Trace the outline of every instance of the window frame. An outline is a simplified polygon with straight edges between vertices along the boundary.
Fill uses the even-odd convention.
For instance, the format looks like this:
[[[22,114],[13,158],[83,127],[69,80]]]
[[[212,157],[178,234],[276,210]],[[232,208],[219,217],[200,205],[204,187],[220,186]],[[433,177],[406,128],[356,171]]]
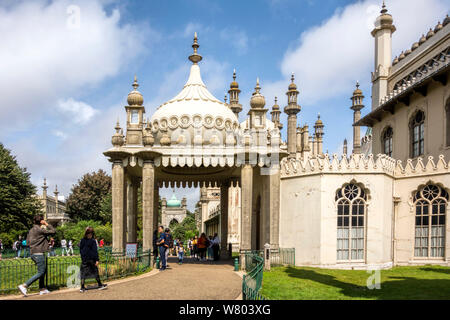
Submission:
[[[425,153],[425,121],[426,117],[424,111],[419,109],[413,115],[410,119],[409,123],[410,133],[410,157],[414,159],[424,155]],[[417,121],[417,116],[422,113],[422,119],[419,121]],[[415,147],[417,144],[417,152],[416,154]],[[415,138],[417,134],[417,139]]]
[[[337,263],[365,263],[367,252],[367,214],[368,208],[367,191],[356,183],[349,183],[342,186],[336,193],[335,199],[336,203],[336,260]],[[362,241],[363,246],[359,249],[356,245],[356,250],[362,250],[362,259],[352,259],[352,254],[353,248],[352,244],[353,240],[357,241],[361,239],[357,236],[353,238],[352,233],[352,229],[359,227],[361,217],[363,222],[362,227],[363,232]],[[352,186],[357,188],[357,194],[350,199],[345,193],[345,187]],[[348,243],[348,247],[345,249],[338,249],[338,240],[347,239]],[[339,238],[339,228],[348,229],[347,238]],[[348,259],[338,259],[338,251],[347,251]],[[361,203],[363,207],[363,214],[354,214],[355,206],[356,205],[356,209],[359,213]],[[358,220],[355,227],[352,222],[354,218]],[[339,214],[340,210],[340,206],[343,206],[343,214]],[[345,216],[348,220],[348,225],[345,227]],[[340,227],[339,225],[340,218],[342,220],[342,224]],[[347,215],[346,213],[345,206],[347,206]]]
[[[381,138],[383,155],[384,153],[390,157],[394,156],[393,155],[393,138],[394,132],[393,134],[393,129],[391,126],[387,126],[382,132],[383,132]],[[390,151],[386,152],[386,143],[388,140],[389,150]],[[390,132],[389,136],[386,135]]]

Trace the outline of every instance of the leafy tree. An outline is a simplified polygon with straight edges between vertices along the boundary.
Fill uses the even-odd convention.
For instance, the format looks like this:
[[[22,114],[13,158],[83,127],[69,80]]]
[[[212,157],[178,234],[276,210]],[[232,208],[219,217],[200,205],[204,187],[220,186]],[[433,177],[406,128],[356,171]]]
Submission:
[[[174,238],[179,238],[180,240],[185,241],[193,236],[198,234],[198,230],[196,226],[195,215],[192,213],[188,211],[186,216],[184,220],[180,223],[176,224],[173,229],[172,232]]]
[[[63,239],[70,240],[71,238],[74,242],[74,244],[78,244],[83,237],[87,227],[93,227],[94,229],[96,238],[99,240],[103,238],[106,243],[112,243],[112,227],[110,223],[103,224],[103,223],[99,221],[87,220],[82,220],[77,222],[70,222],[56,228],[55,241],[59,242]]]
[[[100,169],[96,172],[86,174],[80,179],[79,179],[77,184],[72,187],[71,193],[68,198],[66,205],[66,211],[68,214],[75,222],[83,220],[91,220],[100,221],[104,223],[111,222],[111,217],[104,213],[102,215],[102,204],[104,210],[107,206],[105,198],[111,193],[111,188],[112,180],[110,176],[106,174],[106,172]]]
[[[112,194],[111,192],[104,196],[101,203],[100,216],[103,222],[104,221],[112,223]]]
[[[34,215],[41,213],[42,207],[41,203],[36,196],[36,187],[30,181],[30,175],[25,168],[21,168],[18,163],[15,156],[0,143],[0,233],[6,233],[11,235],[26,234],[28,230],[32,225],[32,219]],[[9,242],[10,238],[5,240]]]

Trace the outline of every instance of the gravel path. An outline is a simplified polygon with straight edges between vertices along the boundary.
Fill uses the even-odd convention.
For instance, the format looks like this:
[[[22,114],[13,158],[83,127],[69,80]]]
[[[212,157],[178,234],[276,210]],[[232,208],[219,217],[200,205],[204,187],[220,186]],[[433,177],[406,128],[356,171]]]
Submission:
[[[179,266],[174,257],[169,259],[169,268],[162,272],[154,270],[147,274],[139,276],[133,279],[125,279],[109,282],[108,289],[100,291],[95,289],[80,293],[78,289],[68,289],[53,292],[47,295],[40,296],[36,294],[25,297],[9,297],[30,300],[139,300],[156,300],[160,299],[181,300],[217,300],[234,299],[238,298],[241,292],[242,281],[238,274],[233,271],[233,267],[229,261],[219,262],[195,262],[189,258],[185,259],[185,263]]]

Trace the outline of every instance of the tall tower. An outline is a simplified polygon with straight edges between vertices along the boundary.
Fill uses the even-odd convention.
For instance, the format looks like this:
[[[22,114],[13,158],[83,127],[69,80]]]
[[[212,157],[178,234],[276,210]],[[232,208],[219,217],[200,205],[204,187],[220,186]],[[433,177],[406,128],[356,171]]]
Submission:
[[[297,113],[300,113],[301,107],[297,103],[297,99],[299,92],[294,82],[294,74],[292,74],[291,79],[291,83],[288,88],[286,94],[288,98],[288,105],[284,109],[284,111],[288,116],[287,140],[289,157],[296,157],[296,139],[297,117]]]
[[[59,192],[57,188],[57,186],[56,184],[54,193],[55,197],[55,214],[58,215],[59,213],[59,203],[58,196]]]
[[[323,137],[324,133],[323,130],[324,126],[322,121],[320,118],[320,114],[319,112],[317,121],[315,123],[314,127],[315,133],[314,131],[317,146],[317,150],[316,154],[318,155],[322,155],[323,153]]]
[[[242,110],[242,106],[239,102],[239,95],[240,91],[238,83],[236,81],[236,71],[234,68],[233,73],[233,82],[230,83],[230,90],[228,91],[230,99],[229,107],[233,112],[239,120],[239,114]]]
[[[359,88],[359,84],[357,81],[356,86],[356,88],[353,93],[352,98],[351,96],[352,104],[351,108],[354,112],[353,117],[353,123],[355,123],[361,119],[361,109],[364,108],[363,101],[364,96],[362,92]],[[361,152],[360,126],[353,126],[353,153],[356,154],[362,153]]]
[[[43,191],[42,196],[43,200],[44,214],[44,219],[47,220],[47,191],[48,187],[46,182],[46,178],[44,178],[44,182],[42,187]]]
[[[275,103],[272,107],[272,111],[270,112],[271,116],[271,120],[278,129],[280,130],[283,128],[283,124],[280,121],[280,115],[281,113],[279,105],[277,103],[277,97],[275,97],[274,102]]]
[[[127,114],[127,122],[126,143],[131,144],[142,145],[143,125],[144,119],[145,109],[143,105],[144,100],[142,94],[136,89],[140,86],[137,82],[137,78],[135,75],[134,80],[132,85],[134,89],[129,93],[127,98],[128,106],[125,106]]]
[[[387,10],[384,1],[383,2],[382,9],[375,22],[375,27],[371,33],[375,40],[375,55],[374,72],[372,72],[372,110],[378,107],[381,99],[382,98],[387,95],[387,80],[392,59],[392,35],[396,29],[393,23],[393,19],[391,15],[387,13]]]

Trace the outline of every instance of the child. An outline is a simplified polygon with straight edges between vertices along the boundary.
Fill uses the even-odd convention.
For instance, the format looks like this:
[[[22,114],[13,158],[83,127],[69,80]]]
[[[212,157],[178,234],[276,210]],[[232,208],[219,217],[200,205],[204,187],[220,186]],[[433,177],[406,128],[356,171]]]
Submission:
[[[184,251],[183,243],[181,242],[179,242],[178,247],[178,257],[179,265],[181,265],[183,261]]]
[[[84,238],[80,242],[80,253],[82,262],[80,270],[81,286],[80,292],[82,293],[86,291],[85,284],[85,279],[90,278],[95,278],[98,284],[98,289],[101,290],[108,288],[106,284],[102,284],[99,276],[98,269],[99,260],[97,246],[96,241],[94,238],[94,229],[91,227],[87,227],[85,233]]]

